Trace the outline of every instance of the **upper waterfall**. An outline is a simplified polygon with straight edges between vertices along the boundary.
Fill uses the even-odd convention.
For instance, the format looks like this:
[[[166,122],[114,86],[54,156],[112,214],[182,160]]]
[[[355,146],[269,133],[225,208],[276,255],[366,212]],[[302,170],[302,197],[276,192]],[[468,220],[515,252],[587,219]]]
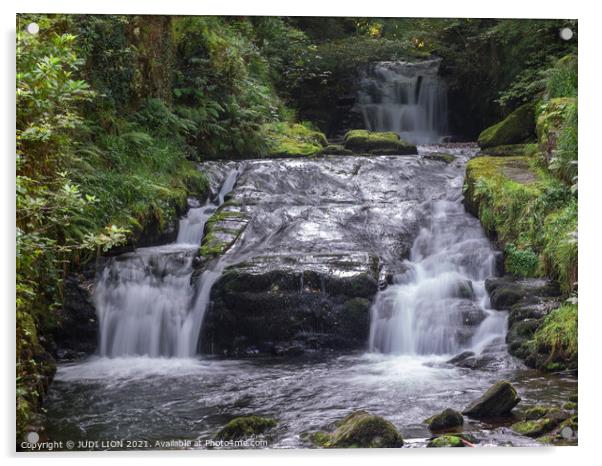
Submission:
[[[445,83],[438,75],[440,59],[413,63],[400,61],[392,62],[378,62],[364,72],[361,79],[357,102],[364,119],[365,128],[374,131],[392,131],[397,133],[404,139],[415,144],[438,143],[448,134],[447,91]]]

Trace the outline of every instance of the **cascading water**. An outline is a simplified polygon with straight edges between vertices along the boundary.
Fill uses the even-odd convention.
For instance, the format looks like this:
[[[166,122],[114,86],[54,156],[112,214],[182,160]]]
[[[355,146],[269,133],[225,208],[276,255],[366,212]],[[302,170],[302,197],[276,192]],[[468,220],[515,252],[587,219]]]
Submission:
[[[404,62],[378,62],[365,72],[361,79],[357,105],[363,115],[365,127],[373,131],[392,131],[397,133],[404,139],[416,144],[438,143],[448,134],[447,111],[447,90],[444,82],[438,75],[439,59],[414,63]]]
[[[206,221],[223,202],[226,194],[232,190],[238,175],[237,169],[228,173],[214,202],[207,201],[204,206],[191,208],[185,217],[180,220],[178,237],[175,243],[163,246],[144,248],[109,259],[96,284],[94,297],[99,323],[100,343],[99,352],[101,356],[114,357],[120,356],[145,355],[152,357],[190,357],[195,355],[204,312],[208,302],[211,287],[221,273],[222,268],[219,264],[201,275],[197,294],[191,282],[194,261]]]
[[[495,274],[495,254],[483,233],[477,220],[467,215],[455,188],[450,199],[432,201],[430,205],[430,225],[421,229],[412,247],[409,260],[404,261],[405,271],[395,277],[395,283],[378,294],[372,308],[370,347],[372,351],[397,354],[453,354],[466,349],[471,349],[480,352],[490,343],[504,335],[506,324],[505,314],[488,309],[489,299],[484,286],[484,280]]]

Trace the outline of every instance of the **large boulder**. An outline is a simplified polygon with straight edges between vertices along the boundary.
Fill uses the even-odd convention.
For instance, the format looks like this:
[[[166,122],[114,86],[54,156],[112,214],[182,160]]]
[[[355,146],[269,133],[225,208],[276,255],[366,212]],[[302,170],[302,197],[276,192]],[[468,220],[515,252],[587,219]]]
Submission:
[[[212,306],[207,310],[201,336],[202,350],[206,352],[229,355],[278,354],[291,354],[289,349],[294,348],[294,354],[309,348],[357,349],[365,346],[369,333],[371,300],[378,290],[378,258],[366,254],[328,254],[312,256],[265,256],[229,267],[212,288]]]
[[[539,437],[551,431],[571,416],[569,412],[556,408],[550,408],[540,415],[535,416],[531,415],[524,420],[516,423],[511,426],[512,430],[522,435],[530,437]],[[527,414],[532,414],[532,412]]]
[[[388,155],[396,155],[417,154],[417,149],[415,145],[411,144],[404,140],[402,140],[398,134],[393,132],[373,132],[366,130],[352,130],[346,133],[344,140],[345,148],[357,154]]]
[[[402,446],[404,442],[400,434],[392,423],[381,417],[369,413],[365,411],[355,411],[347,416],[341,421],[337,423],[337,427],[335,431],[331,433],[316,432],[312,436],[312,440],[319,446],[327,448],[398,448]]]
[[[513,386],[507,381],[503,381],[498,382],[488,389],[482,396],[471,403],[462,411],[463,414],[475,418],[493,418],[508,415],[511,411],[521,400]]]
[[[521,106],[508,115],[506,118],[492,126],[487,128],[481,132],[478,138],[478,145],[483,148],[520,143],[534,136],[535,132],[535,119],[534,106],[531,102]]]

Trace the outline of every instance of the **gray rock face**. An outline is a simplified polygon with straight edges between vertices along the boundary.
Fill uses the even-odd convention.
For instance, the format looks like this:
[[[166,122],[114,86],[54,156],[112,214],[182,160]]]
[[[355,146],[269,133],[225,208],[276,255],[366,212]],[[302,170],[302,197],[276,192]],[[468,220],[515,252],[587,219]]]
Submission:
[[[297,354],[311,348],[362,348],[366,345],[370,324],[369,313],[371,302],[380,287],[387,287],[387,272],[399,270],[425,220],[425,201],[443,196],[450,176],[439,162],[408,156],[357,157],[352,156],[329,156],[317,159],[250,160],[241,163],[239,180],[224,204],[207,223],[196,280],[217,261],[222,261],[223,273],[213,286],[201,333],[201,351],[228,355],[281,354]],[[475,325],[483,317],[469,306],[455,311],[470,325]],[[468,281],[458,288],[458,296],[470,299],[474,293]]]
[[[513,386],[507,381],[500,381],[495,384],[486,391],[481,397],[474,401],[462,411],[463,414],[475,418],[493,418],[508,415],[511,411],[521,400]]]

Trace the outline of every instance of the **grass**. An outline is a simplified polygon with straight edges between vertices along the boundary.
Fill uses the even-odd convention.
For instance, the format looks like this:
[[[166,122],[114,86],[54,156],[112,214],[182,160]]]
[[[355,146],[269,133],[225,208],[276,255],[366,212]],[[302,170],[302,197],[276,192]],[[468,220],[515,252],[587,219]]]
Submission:
[[[548,364],[553,364],[555,360],[568,361],[576,359],[578,352],[578,305],[566,303],[549,314],[534,335],[534,344],[541,350],[549,354],[548,360]]]

